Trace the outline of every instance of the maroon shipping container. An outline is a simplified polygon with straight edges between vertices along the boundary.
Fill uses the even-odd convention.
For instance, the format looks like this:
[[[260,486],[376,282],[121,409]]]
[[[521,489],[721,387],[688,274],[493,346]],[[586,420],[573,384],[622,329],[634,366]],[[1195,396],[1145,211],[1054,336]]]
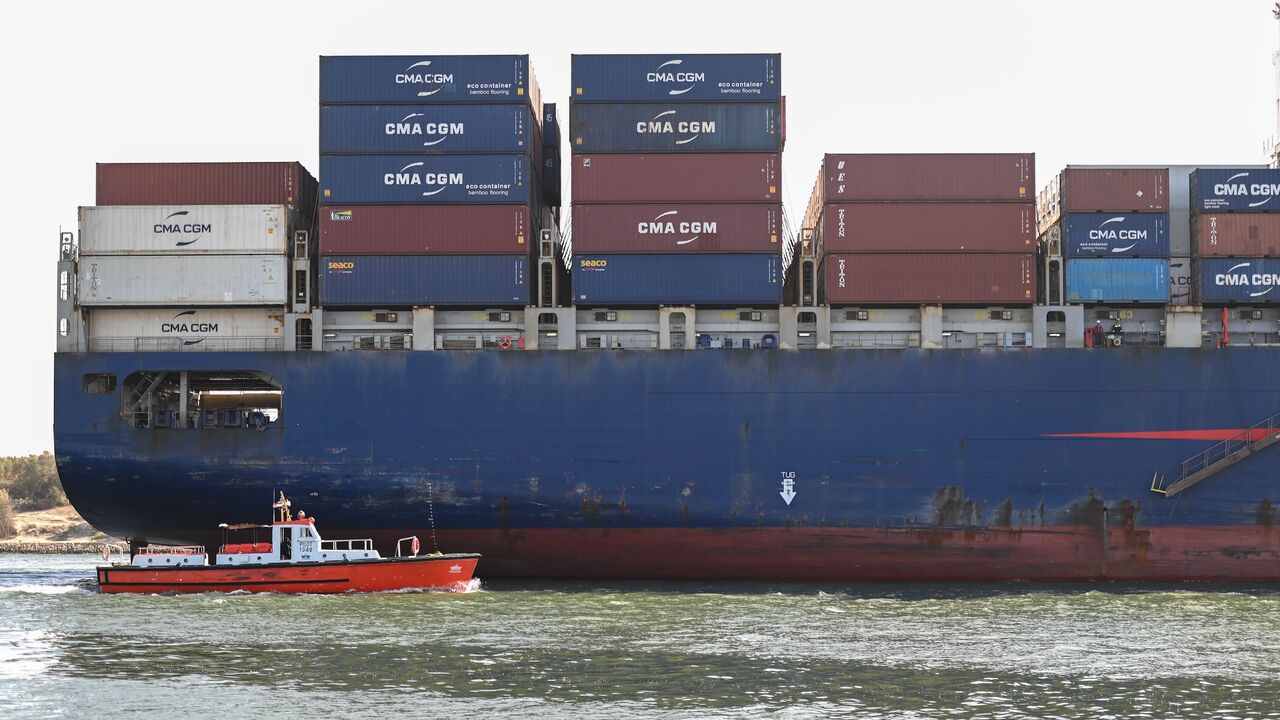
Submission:
[[[868,202],[1025,201],[1034,199],[1034,154],[827,154],[824,159],[822,190],[825,202]]]
[[[574,205],[572,209],[573,249],[580,253],[705,253],[714,252],[737,253],[779,253],[782,228],[782,207],[778,204],[673,204],[608,204]]]
[[[1192,227],[1194,252],[1200,256],[1275,257],[1280,256],[1280,214],[1270,213],[1214,213],[1194,216]]]
[[[1016,253],[1034,251],[1036,235],[1036,214],[1033,202],[1014,203],[901,203],[881,204],[859,203],[825,205],[821,238],[824,251],[829,253],[912,252]]]
[[[229,205],[242,204],[289,205],[309,218],[313,217],[317,198],[317,180],[298,162],[227,162],[223,163],[98,163],[96,167],[96,205]]]
[[[826,256],[824,273],[826,300],[833,305],[904,305],[927,304],[978,305],[1030,305],[1035,299],[1035,255],[1030,253],[1012,254],[833,254]]]
[[[700,203],[763,203],[780,201],[781,157],[777,154],[754,153],[726,154],[590,154],[573,156],[572,195],[574,203],[648,203],[677,202]]]
[[[379,205],[375,206],[327,206],[321,209],[319,221],[321,255],[504,254],[529,254],[532,241],[529,208],[523,205]]]
[[[1063,212],[1153,212],[1169,210],[1169,170],[1165,168],[1076,168],[1068,167],[1062,173],[1060,179],[1061,207]]]

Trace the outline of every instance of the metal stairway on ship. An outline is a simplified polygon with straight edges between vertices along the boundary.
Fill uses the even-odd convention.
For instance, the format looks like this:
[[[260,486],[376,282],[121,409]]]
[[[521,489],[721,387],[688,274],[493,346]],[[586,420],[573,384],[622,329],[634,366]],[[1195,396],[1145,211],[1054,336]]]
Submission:
[[[1153,475],[1151,491],[1167,496],[1173,496],[1263,450],[1280,441],[1280,413],[1270,417],[1183,461],[1180,466],[1177,479],[1171,483],[1165,484],[1165,474],[1157,473]]]

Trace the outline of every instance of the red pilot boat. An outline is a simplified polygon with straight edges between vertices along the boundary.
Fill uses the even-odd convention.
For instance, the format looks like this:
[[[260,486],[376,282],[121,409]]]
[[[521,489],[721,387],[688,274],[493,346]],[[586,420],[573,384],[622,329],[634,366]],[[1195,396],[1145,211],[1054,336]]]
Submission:
[[[97,579],[101,593],[185,593],[247,591],[254,592],[309,593],[372,592],[418,589],[463,590],[469,588],[480,554],[420,554],[418,537],[402,538],[397,544],[396,557],[382,558],[369,539],[323,540],[313,520],[300,511],[295,519],[289,511],[289,504],[282,494],[274,506],[279,511],[271,525],[222,525],[225,531],[270,530],[271,542],[226,543],[218,549],[214,564],[210,564],[204,546],[145,546],[128,561],[97,568]],[[401,556],[400,550],[407,545],[411,555]]]

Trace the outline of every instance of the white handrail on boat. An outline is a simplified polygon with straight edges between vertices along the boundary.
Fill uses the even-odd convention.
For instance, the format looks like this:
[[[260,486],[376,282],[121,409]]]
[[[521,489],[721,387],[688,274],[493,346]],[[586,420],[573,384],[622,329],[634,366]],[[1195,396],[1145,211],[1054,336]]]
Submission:
[[[346,539],[344,540],[327,540],[321,541],[320,546],[321,551],[356,551],[354,550],[368,551],[373,549],[372,539]]]

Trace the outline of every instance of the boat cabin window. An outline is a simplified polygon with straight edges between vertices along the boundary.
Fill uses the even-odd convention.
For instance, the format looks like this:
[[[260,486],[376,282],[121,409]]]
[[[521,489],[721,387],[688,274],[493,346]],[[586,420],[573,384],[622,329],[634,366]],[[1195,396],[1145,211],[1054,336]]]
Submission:
[[[114,392],[116,388],[116,383],[117,379],[115,374],[105,373],[107,374],[86,374],[83,379],[83,387],[85,392],[89,394],[105,394]]]
[[[121,417],[131,426],[142,429],[274,430],[279,429],[282,409],[282,389],[275,379],[260,371],[139,371],[126,376],[121,389]]]

